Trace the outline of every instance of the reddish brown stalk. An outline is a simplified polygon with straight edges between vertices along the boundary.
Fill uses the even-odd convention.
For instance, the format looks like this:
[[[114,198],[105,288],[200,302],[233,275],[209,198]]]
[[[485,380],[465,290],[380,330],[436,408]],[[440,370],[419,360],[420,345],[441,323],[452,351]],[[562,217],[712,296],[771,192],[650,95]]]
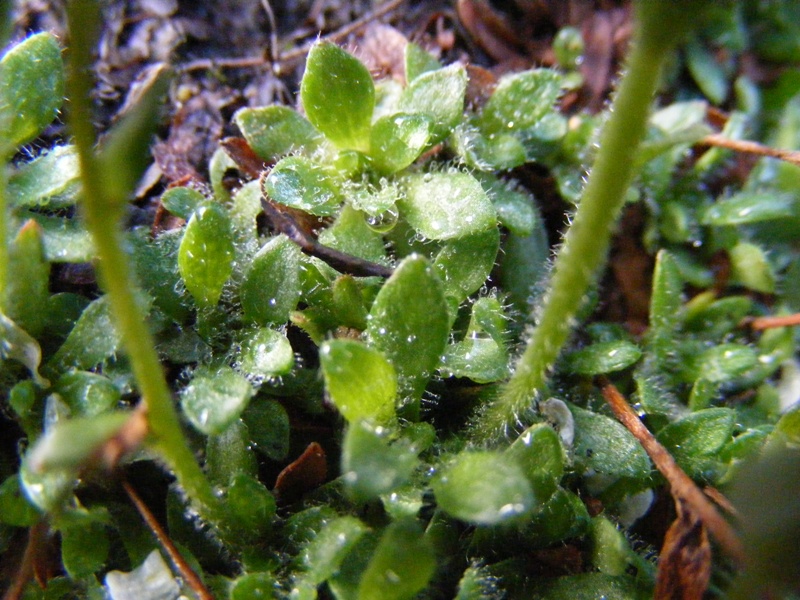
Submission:
[[[656,439],[643,423],[616,387],[605,378],[599,378],[602,393],[618,419],[637,439],[670,485],[672,494],[677,503],[683,503],[695,513],[724,551],[740,565],[744,562],[744,549],[732,526],[722,517],[713,504],[677,464],[673,457]]]
[[[774,328],[800,325],[800,313],[796,313],[791,315],[759,317],[743,319],[742,326],[747,326],[754,330],[764,330]]]
[[[770,147],[756,142],[743,140],[732,140],[720,134],[710,134],[700,139],[697,144],[701,145],[724,148],[739,152],[774,158],[775,158],[800,166],[800,151],[792,151]]]
[[[12,583],[3,595],[2,600],[18,600],[22,598],[26,585],[34,577],[41,588],[46,587],[47,574],[42,572],[48,570],[42,566],[46,561],[44,548],[48,529],[48,525],[44,520],[28,528],[28,538],[24,554],[14,576]]]
[[[133,488],[127,481],[123,480],[122,485],[130,499],[145,522],[169,557],[173,565],[200,600],[214,600],[213,596],[198,576],[185,560],[147,506],[141,499]]]

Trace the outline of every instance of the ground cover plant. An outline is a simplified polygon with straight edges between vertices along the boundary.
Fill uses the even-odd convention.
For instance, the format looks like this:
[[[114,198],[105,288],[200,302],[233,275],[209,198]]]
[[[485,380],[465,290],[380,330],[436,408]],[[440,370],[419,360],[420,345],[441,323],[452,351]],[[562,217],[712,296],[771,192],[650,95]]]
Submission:
[[[788,597],[797,592],[797,399],[798,219],[800,77],[789,67],[768,87],[734,74],[736,57],[747,53],[785,64],[797,64],[796,10],[791,3],[637,3],[634,39],[612,105],[597,113],[567,110],[564,99],[582,89],[580,32],[564,27],[553,39],[554,66],[515,70],[481,85],[482,71],[458,62],[442,63],[418,43],[403,43],[401,77],[374,78],[360,58],[329,40],[308,47],[297,103],[242,107],[231,116],[238,133],[215,148],[205,175],[190,173],[155,193],[156,217],[132,225],[130,199],[145,169],[166,93],[179,94],[169,67],[157,68],[115,122],[98,136],[91,66],[102,16],[98,3],[75,1],[67,6],[67,52],[51,33],[35,33],[9,46],[0,63],[0,116],[4,169],[0,178],[0,306],[4,440],[0,492],[0,536],[7,598],[395,598],[613,598]],[[609,278],[597,285],[613,242],[612,267],[625,272],[622,245],[610,238],[622,213],[639,215],[635,255],[648,260],[644,318],[615,319]],[[545,174],[570,223],[554,254],[541,202],[524,180],[526,169]],[[65,290],[54,284],[54,271],[90,262],[99,282]],[[30,146],[64,110],[69,132],[35,153]],[[773,156],[742,164],[742,154]],[[693,84],[677,83],[685,69]]]

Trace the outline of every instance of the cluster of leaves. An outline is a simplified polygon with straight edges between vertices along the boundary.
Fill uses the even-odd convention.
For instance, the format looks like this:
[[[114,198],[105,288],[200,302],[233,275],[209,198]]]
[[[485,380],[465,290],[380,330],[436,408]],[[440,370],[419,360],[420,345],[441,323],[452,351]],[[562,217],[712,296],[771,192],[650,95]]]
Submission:
[[[363,63],[334,45],[321,42],[310,52],[300,92],[304,114],[283,106],[243,109],[233,117],[250,149],[269,166],[262,176],[231,191],[224,179],[240,165],[222,149],[211,159],[209,188],[175,187],[162,194],[161,205],[186,225],[158,233],[134,228],[125,235],[141,288],[136,292],[188,427],[191,446],[204,457],[204,472],[221,501],[220,522],[204,523],[182,491],[159,476],[157,441],[125,459],[129,478],[160,489],[169,534],[219,598],[315,597],[322,587],[336,598],[493,597],[649,597],[656,568],[619,528],[640,517],[663,482],[637,441],[608,414],[587,378],[604,374],[634,394],[650,428],[693,478],[716,485],[731,480],[739,463],[777,435],[800,438],[796,412],[779,419],[781,391],[773,381],[781,365],[794,365],[795,339],[790,329],[771,330],[755,342],[740,320],[772,310],[800,309],[791,274],[796,272],[797,168],[763,160],[740,189],[715,197],[710,184],[726,158],[721,150],[708,152],[676,177],[689,146],[707,133],[703,101],[676,102],[653,116],[632,198],[642,198],[649,212],[645,241],[657,256],[647,337],[637,340],[616,324],[592,323],[559,363],[549,394],[508,447],[488,448],[470,443],[469,417],[508,376],[530,304],[547,272],[547,234],[532,198],[499,172],[536,160],[551,170],[564,197],[576,203],[600,117],[560,115],[555,101],[575,79],[545,68],[502,77],[487,102],[464,112],[468,73],[461,65],[443,66],[413,43],[406,47],[406,83],[373,80]],[[138,384],[122,351],[107,297],[49,291],[52,264],[90,262],[95,256],[92,239],[75,212],[82,191],[76,150],[65,144],[11,168],[6,187],[10,238],[2,307],[3,400],[31,449],[4,461],[0,491],[0,544],[9,545],[16,528],[33,526],[45,516],[58,535],[65,576],[53,579],[45,592],[29,585],[27,598],[69,595],[154,598],[176,597],[181,591],[133,509],[117,497],[114,483],[96,481],[83,469],[129,422]],[[63,79],[60,51],[52,36],[40,33],[13,47],[0,62],[0,121],[8,132],[5,159],[42,132],[61,106]],[[343,275],[322,258],[303,254],[289,229],[258,227],[263,201],[298,228],[312,216],[319,243],[391,277]],[[291,465],[301,483],[270,488],[276,472],[313,440],[330,450],[332,478],[316,490],[302,486],[304,464]],[[565,544],[580,556],[579,575],[535,577],[536,557]],[[797,81],[791,99],[780,101],[782,145],[798,143]],[[722,250],[731,258],[730,286],[721,298],[708,261]],[[727,123],[729,136],[743,135],[749,115],[735,111]],[[589,512],[585,497],[600,499],[604,513]],[[685,302],[686,285],[702,291]],[[297,425],[316,423],[316,435]]]

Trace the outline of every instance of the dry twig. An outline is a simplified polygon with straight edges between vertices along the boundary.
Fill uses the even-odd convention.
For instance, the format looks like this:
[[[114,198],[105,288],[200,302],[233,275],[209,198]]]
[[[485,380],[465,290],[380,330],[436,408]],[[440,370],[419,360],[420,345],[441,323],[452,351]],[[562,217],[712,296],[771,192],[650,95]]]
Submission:
[[[732,527],[720,514],[713,504],[700,489],[677,464],[674,458],[656,439],[642,422],[616,387],[605,378],[599,378],[602,394],[620,422],[635,436],[670,485],[672,494],[677,504],[682,504],[695,514],[727,554],[741,565],[744,561],[744,548]]]
[[[214,600],[213,596],[199,577],[184,559],[167,534],[155,517],[131,485],[123,479],[122,485],[137,510],[169,557],[173,565],[200,600]]]
[[[261,56],[241,57],[217,59],[201,59],[185,63],[178,68],[182,72],[201,70],[248,68],[270,65],[274,71],[278,72],[306,56],[316,42],[321,41],[337,42],[369,23],[381,18],[399,7],[404,0],[389,0],[389,1],[359,18],[331,33],[306,44],[283,53],[276,52],[277,56],[271,57]]]
[[[775,158],[800,166],[800,151],[793,151],[775,148],[751,141],[743,140],[734,140],[726,137],[721,134],[711,134],[701,138],[698,142],[699,145],[724,148],[739,152],[761,156]]]

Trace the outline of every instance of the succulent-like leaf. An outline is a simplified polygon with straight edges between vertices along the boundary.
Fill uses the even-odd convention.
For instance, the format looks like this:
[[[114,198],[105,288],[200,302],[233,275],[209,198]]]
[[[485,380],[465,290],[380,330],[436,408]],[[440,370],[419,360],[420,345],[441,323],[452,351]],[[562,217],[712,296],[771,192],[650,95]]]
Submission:
[[[340,203],[339,187],[329,170],[303,157],[297,156],[290,156],[279,161],[272,170],[265,181],[264,188],[270,199],[287,206],[305,211],[318,216],[332,216],[336,211]]]
[[[272,323],[281,324],[288,320],[289,312],[295,308],[299,299],[300,283],[299,279],[300,249],[286,237],[281,235],[272,239],[264,245],[254,257],[245,275],[240,290],[240,298],[244,312],[245,320],[263,325]]]
[[[265,107],[253,108],[243,108],[234,115],[233,119],[250,146],[257,155],[265,161],[272,161],[300,149],[310,149],[318,144],[320,136],[308,120],[291,108],[283,106],[274,105]]]
[[[500,453],[485,451],[462,452],[443,466],[431,484],[439,507],[452,516],[476,524],[490,525],[505,522],[519,518],[529,512],[537,502],[530,484],[523,470],[516,462],[510,461]]]
[[[394,417],[397,388],[397,376],[394,368],[381,353],[357,341],[340,339],[327,342],[320,347],[320,360],[327,390],[331,400],[341,414],[351,423],[365,419],[380,423],[386,423]]]
[[[216,435],[221,433],[242,414],[253,394],[250,382],[227,366],[216,369],[202,368],[197,370],[188,386],[181,393],[181,403],[183,412],[195,428],[208,435]]]
[[[419,398],[430,376],[437,367],[447,341],[449,330],[449,315],[442,284],[427,260],[419,255],[412,255],[402,262],[377,295],[368,318],[367,336],[370,344],[383,352],[394,366],[398,376],[400,392],[414,400]]]
[[[64,91],[64,71],[61,52],[55,37],[49,33],[39,33],[29,37],[9,50],[0,61],[0,129],[4,131],[3,139],[0,143],[0,154],[4,155],[39,135],[43,129],[53,121],[63,101]]]
[[[272,377],[284,374],[290,371],[294,363],[294,354],[289,340],[282,334],[277,331],[267,328],[260,328],[246,331],[240,341],[241,347],[238,361],[240,370],[251,376],[258,377]]]
[[[364,151],[368,150],[371,121],[375,102],[374,84],[367,68],[357,59],[332,43],[319,42],[310,50],[306,64],[306,70],[301,83],[300,97],[308,119],[313,125],[338,147]]]
[[[537,69],[506,76],[501,79],[491,97],[481,112],[479,121],[481,130],[488,134],[508,133],[527,130],[535,126],[546,113],[553,110],[553,106],[561,92],[562,79],[557,71],[546,69]]]
[[[425,537],[416,521],[411,519],[394,522],[386,528],[362,577],[358,590],[357,600],[371,600],[379,597],[385,600],[410,600],[424,588],[434,573],[436,566],[436,559],[433,548]]]
[[[422,73],[410,82],[400,99],[398,109],[408,113],[419,113],[429,118],[433,123],[433,134],[430,142],[435,143],[446,138],[461,121],[463,117],[464,103],[467,81],[466,71],[462,65],[453,64],[447,67]]]
[[[411,114],[397,113],[380,118],[372,127],[370,153],[376,167],[380,172],[388,174],[394,173],[407,167],[418,158],[428,144],[431,137],[432,122],[426,115],[419,113]]]
[[[403,213],[410,224],[427,238],[441,240],[464,237],[496,226],[496,211],[480,184],[473,176],[466,173],[429,173],[411,175],[403,179],[406,194],[399,204]]]
[[[366,501],[395,490],[406,482],[419,462],[417,458],[417,449],[401,440],[390,445],[386,430],[362,421],[350,425],[346,434],[342,450],[342,469],[344,481],[351,496],[359,501]]]
[[[223,287],[233,271],[234,250],[230,220],[226,211],[217,204],[209,204],[199,208],[192,216],[187,225],[178,251],[178,267],[187,289],[199,305],[204,307],[216,305],[221,295]]]

